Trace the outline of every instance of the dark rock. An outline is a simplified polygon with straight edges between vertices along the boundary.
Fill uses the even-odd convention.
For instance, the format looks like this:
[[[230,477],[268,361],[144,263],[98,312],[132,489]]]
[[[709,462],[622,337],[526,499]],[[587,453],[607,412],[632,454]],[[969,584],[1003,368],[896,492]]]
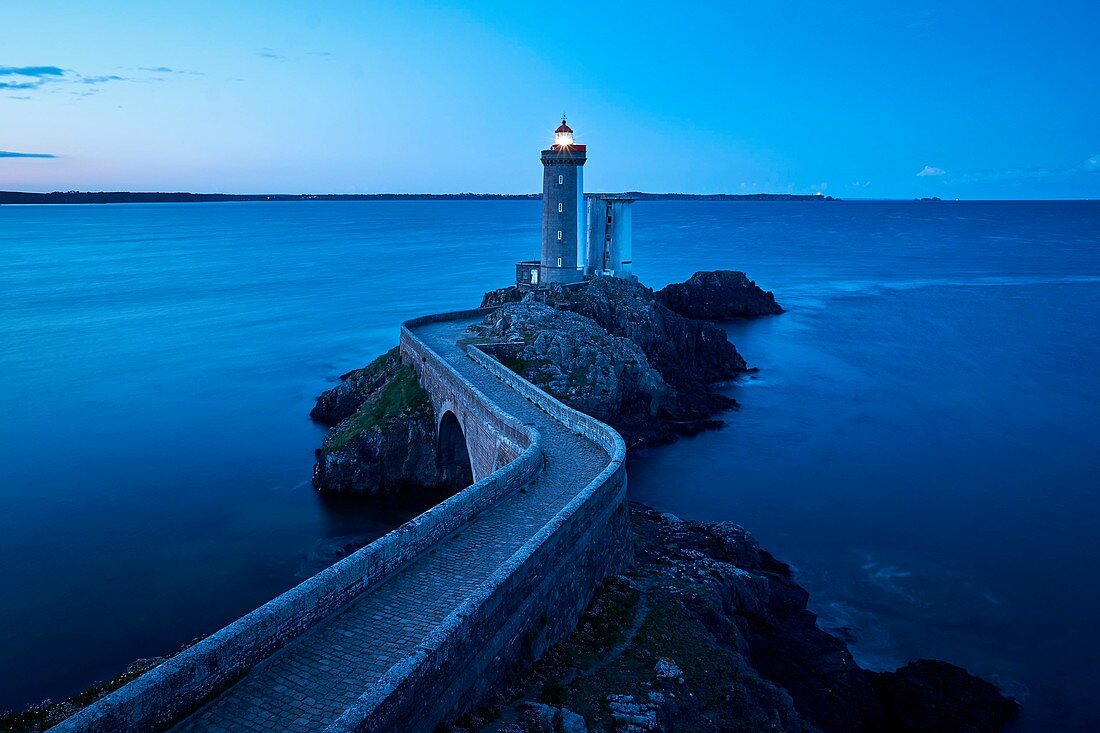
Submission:
[[[720,270],[707,272],[697,272],[690,279],[683,283],[670,284],[656,293],[657,300],[673,311],[688,318],[711,320],[727,320],[743,317],[780,314],[784,310],[777,304],[773,293],[760,288],[741,271]]]
[[[326,426],[333,426],[355,413],[366,400],[392,379],[401,364],[399,348],[394,347],[362,369],[353,370],[341,376],[338,385],[322,393],[310,413],[312,419]]]
[[[526,302],[506,304],[486,317],[484,334],[491,340],[523,343],[519,354],[504,362],[534,383],[579,410],[612,424],[642,426],[656,418],[671,392],[659,373],[651,367],[645,355],[638,345],[629,339],[613,335],[585,316],[555,309],[540,302]]]
[[[330,430],[316,456],[312,482],[319,491],[391,494],[409,489],[442,487],[461,488],[470,483],[468,476],[459,472],[446,476],[438,467],[434,412],[412,369],[401,364],[399,350],[395,348],[362,369],[349,373],[338,386],[321,395],[311,415],[323,423],[338,420]]]
[[[908,664],[892,673],[878,675],[878,692],[892,716],[891,725],[895,730],[926,731],[952,731],[975,733],[999,730],[1017,715],[1019,707],[1015,701],[1004,697],[993,685],[968,673],[961,668],[943,661],[922,659]]]
[[[524,293],[513,287],[487,293],[482,304],[503,304],[476,329],[478,337],[488,341],[517,343],[495,353],[506,364],[573,407],[615,426],[631,446],[665,443],[683,435],[721,426],[714,416],[737,403],[709,386],[747,371],[746,363],[729,341],[724,330],[710,323],[684,318],[658,303],[651,290],[635,282],[601,276],[583,285],[552,288]]]
[[[667,382],[676,386],[713,383],[728,380],[747,370],[747,365],[723,330],[707,322],[691,320],[675,313],[657,301],[653,291],[638,283],[612,277],[599,277],[591,281],[585,290],[565,291],[565,300],[573,310],[589,317],[612,334],[630,339],[639,345],[652,365],[664,376]]]
[[[552,648],[531,670],[495,699],[505,714],[537,699],[581,716],[589,730],[617,730],[630,723],[637,730],[707,730],[900,733],[996,731],[1016,714],[1017,705],[983,681],[950,664],[921,660],[891,673],[871,673],[857,666],[844,643],[817,627],[815,616],[805,608],[808,594],[794,582],[790,568],[764,551],[744,529],[728,523],[704,524],[676,519],[635,504],[631,508],[636,561],[628,576],[609,579],[597,593],[572,636]]]
[[[480,308],[496,307],[513,302],[519,302],[525,294],[514,285],[487,292],[483,296]]]

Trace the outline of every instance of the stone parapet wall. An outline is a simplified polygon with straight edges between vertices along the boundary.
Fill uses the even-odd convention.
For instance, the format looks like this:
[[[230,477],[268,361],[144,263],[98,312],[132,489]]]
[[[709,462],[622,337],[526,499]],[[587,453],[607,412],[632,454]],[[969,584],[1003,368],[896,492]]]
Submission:
[[[553,643],[570,632],[602,579],[627,569],[632,560],[628,512],[626,506],[625,444],[617,432],[602,422],[566,406],[515,373],[477,347],[469,346],[466,354],[575,433],[589,438],[608,452],[608,466],[584,488],[431,633],[410,657],[397,664],[327,729],[325,733],[354,733],[431,730],[439,723],[469,711],[515,667],[535,660]]]
[[[62,733],[143,733],[164,730],[234,682],[274,652],[369,589],[382,582],[502,498],[531,483],[542,471],[541,437],[536,428],[518,423],[487,400],[481,405],[490,421],[517,454],[514,459],[450,498],[272,600],[51,729]],[[403,328],[402,352],[417,353],[425,346]],[[441,374],[450,370],[452,383],[457,386],[466,381],[443,362],[433,359],[433,367]],[[468,400],[481,394],[466,382]],[[447,315],[429,317],[432,321],[447,320]],[[450,316],[456,319],[470,314],[464,313]]]
[[[451,320],[466,319],[488,313],[490,308],[429,316],[412,320],[402,326],[400,340],[402,360],[416,371],[421,385],[427,392],[438,422],[447,411],[454,413],[463,431],[470,456],[474,479],[478,480],[513,461],[522,453],[527,444],[527,428],[511,416],[504,413],[474,386],[424,344],[413,332],[416,327]]]
[[[500,351],[506,354],[513,344],[485,344],[467,347],[468,355],[522,395],[577,434],[582,435],[601,446],[615,460],[625,460],[625,444],[618,432],[602,422],[586,414],[567,406],[504,365],[490,354]]]

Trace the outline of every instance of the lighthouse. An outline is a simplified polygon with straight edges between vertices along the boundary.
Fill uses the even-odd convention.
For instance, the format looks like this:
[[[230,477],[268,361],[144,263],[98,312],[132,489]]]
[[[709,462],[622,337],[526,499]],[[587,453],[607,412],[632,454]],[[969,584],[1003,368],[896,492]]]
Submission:
[[[586,161],[586,146],[574,143],[574,133],[563,116],[560,126],[554,131],[554,143],[541,153],[543,172],[541,248],[540,259],[516,262],[516,286],[523,291],[542,290],[552,285],[565,285],[582,282],[595,277],[607,276],[633,280],[632,267],[631,206],[635,198],[623,195],[598,194],[586,199],[583,187],[583,167]]]
[[[543,208],[541,253],[539,279],[541,284],[580,282],[584,275],[586,249],[585,238],[585,212],[582,169],[586,161],[586,146],[575,144],[573,131],[563,117],[561,124],[555,131],[554,142],[549,148],[540,152],[543,168]]]

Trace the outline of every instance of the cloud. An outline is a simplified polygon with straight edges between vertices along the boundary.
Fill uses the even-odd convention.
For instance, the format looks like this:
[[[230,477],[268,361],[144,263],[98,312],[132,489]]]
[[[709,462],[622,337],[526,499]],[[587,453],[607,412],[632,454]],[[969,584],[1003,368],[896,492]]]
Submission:
[[[41,153],[28,153],[8,151],[4,151],[0,150],[0,158],[56,158],[57,156],[53,154]]]
[[[80,77],[79,82],[86,85],[90,85],[99,84],[111,81],[120,81],[127,80],[123,77],[114,75],[106,75],[102,76],[96,76]]]
[[[162,75],[170,74],[202,75],[198,72],[182,71],[163,66],[153,67],[139,67],[134,74],[121,75],[117,74],[88,74],[51,65],[45,66],[0,66],[0,92],[30,92],[38,90],[60,92],[82,97],[86,97],[95,93],[100,85],[127,82],[140,83],[165,81]],[[8,98],[26,99],[26,96],[20,97],[8,94]],[[162,76],[150,76],[156,74]]]
[[[23,67],[0,67],[0,77],[11,77],[13,81],[0,81],[0,90],[30,90],[39,88],[48,82],[63,77],[66,71],[56,66],[25,66]]]
[[[926,165],[923,169],[916,174],[918,177],[939,176],[946,175],[947,171],[943,169]]]
[[[25,67],[0,67],[0,76],[17,76],[32,77],[61,76],[66,72],[62,69],[55,66],[27,66]]]
[[[158,66],[156,67],[137,67],[137,70],[157,74],[173,74],[178,75],[201,76],[206,75],[202,72],[176,69],[164,66]]]
[[[1003,181],[1037,179],[1078,176],[1084,174],[1100,173],[1100,155],[1094,155],[1076,164],[1066,167],[1043,167],[979,170],[964,172],[952,177],[961,182],[983,181]]]
[[[278,61],[298,60],[304,57],[313,57],[322,58],[331,57],[333,54],[329,51],[284,52],[280,50],[268,47],[264,47],[257,51],[256,55],[262,58]]]

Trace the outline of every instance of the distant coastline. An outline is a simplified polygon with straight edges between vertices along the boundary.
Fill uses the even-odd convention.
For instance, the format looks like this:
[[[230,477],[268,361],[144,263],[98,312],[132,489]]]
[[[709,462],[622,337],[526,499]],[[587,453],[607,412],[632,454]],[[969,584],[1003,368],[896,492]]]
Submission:
[[[0,204],[94,204],[117,203],[190,203],[213,202],[298,201],[408,201],[431,200],[540,200],[542,194],[445,193],[441,194],[415,193],[337,194],[240,194],[165,192],[89,192],[73,191],[48,193],[0,191]],[[644,201],[673,200],[730,201],[837,201],[833,197],[814,194],[785,194],[775,193],[743,194],[704,194],[625,192],[625,195]]]

